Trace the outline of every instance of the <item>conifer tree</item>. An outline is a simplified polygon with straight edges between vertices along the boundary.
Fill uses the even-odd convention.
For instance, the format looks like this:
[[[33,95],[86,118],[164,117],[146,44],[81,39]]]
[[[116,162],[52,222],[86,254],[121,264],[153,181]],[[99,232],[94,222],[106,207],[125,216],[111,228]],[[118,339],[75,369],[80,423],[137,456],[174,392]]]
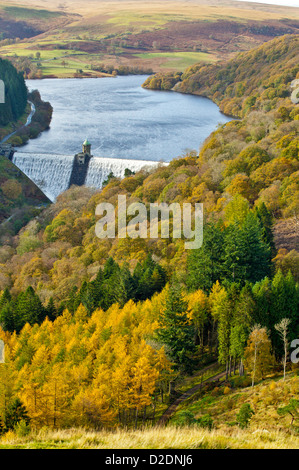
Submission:
[[[283,353],[283,348],[278,334],[273,327],[274,325],[279,323],[282,319],[287,317],[291,320],[290,329],[290,340],[297,338],[298,328],[299,324],[298,317],[298,288],[291,273],[286,276],[285,277],[279,269],[272,281],[271,303],[270,308],[270,325],[272,326],[271,333],[271,338],[274,350],[277,357],[281,357]]]
[[[268,244],[271,250],[271,258],[274,258],[276,256],[277,252],[274,241],[273,226],[273,218],[270,212],[264,202],[262,202],[256,206],[255,211],[257,216],[260,221],[262,228],[262,238],[265,243]]]
[[[220,222],[216,224],[214,223],[205,224],[204,229],[203,244],[201,248],[192,250],[188,257],[188,266],[187,285],[190,291],[200,289],[208,293],[216,281],[221,281],[223,277],[224,235],[224,228]]]
[[[50,321],[54,321],[57,318],[58,314],[54,301],[53,297],[51,297],[45,309],[45,313],[47,317],[48,317]]]
[[[193,355],[195,351],[194,336],[195,332],[194,327],[188,318],[187,313],[188,305],[186,300],[184,300],[181,287],[176,279],[174,280],[169,289],[166,301],[166,308],[161,319],[161,327],[158,331],[158,337],[164,344],[168,346],[167,351],[172,360],[175,362],[176,367],[184,370],[191,371],[193,367]]]
[[[26,425],[28,425],[30,421],[27,410],[19,398],[15,398],[14,400],[7,408],[5,415],[4,425],[7,430],[13,430],[17,424],[21,421],[25,421]]]
[[[263,241],[262,232],[262,228],[258,219],[251,211],[246,218],[242,226],[235,224],[229,226],[225,235],[225,252],[224,261],[225,277],[227,282],[236,282],[244,285],[246,281],[254,283],[271,274],[271,254],[269,245]]]

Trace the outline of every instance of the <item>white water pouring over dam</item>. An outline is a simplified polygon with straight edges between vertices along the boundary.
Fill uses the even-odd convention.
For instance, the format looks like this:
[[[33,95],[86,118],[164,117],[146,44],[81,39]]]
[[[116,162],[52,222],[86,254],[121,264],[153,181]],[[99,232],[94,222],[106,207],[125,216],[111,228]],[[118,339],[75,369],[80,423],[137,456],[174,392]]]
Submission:
[[[190,150],[197,150],[211,132],[215,130],[218,123],[224,123],[232,119],[221,113],[216,104],[206,98],[178,93],[148,90],[141,87],[147,76],[125,76],[116,78],[90,79],[75,79],[53,80],[49,79],[26,81],[29,88],[39,90],[43,99],[51,103],[54,110],[50,129],[44,132],[36,139],[30,139],[23,150],[16,151],[13,161],[52,201],[72,184],[85,185],[100,189],[103,182],[111,172],[117,177],[123,177],[126,168],[136,172],[145,166],[157,166],[162,159],[168,162]],[[86,161],[75,160],[75,154],[79,151],[84,136],[89,136],[93,148]],[[93,153],[95,157],[90,158]]]
[[[71,175],[75,157],[70,155],[39,154],[16,152],[12,160],[14,164],[38,186],[50,200],[54,201],[60,193],[69,188]],[[152,166],[157,166],[158,162],[151,161],[124,159],[102,158],[92,157],[89,164],[85,185],[89,187],[101,188],[103,183],[111,172],[117,177],[124,177],[124,172],[126,168],[136,172],[145,167]]]
[[[89,187],[101,188],[103,183],[111,172],[117,177],[124,178],[124,173],[127,168],[135,172],[140,170],[145,167],[151,166],[152,167],[158,165],[158,162],[139,160],[120,159],[102,158],[93,157],[90,161],[87,175],[85,185]]]
[[[16,152],[12,160],[15,165],[39,187],[50,200],[54,201],[59,194],[69,188],[70,177],[73,165],[74,156],[45,154],[36,154]]]

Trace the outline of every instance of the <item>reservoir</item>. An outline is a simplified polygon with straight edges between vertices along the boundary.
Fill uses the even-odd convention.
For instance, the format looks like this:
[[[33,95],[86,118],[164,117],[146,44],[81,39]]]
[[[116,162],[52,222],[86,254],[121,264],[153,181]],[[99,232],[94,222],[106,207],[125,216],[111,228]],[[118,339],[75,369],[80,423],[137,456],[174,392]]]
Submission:
[[[70,186],[72,173],[74,166],[74,155],[81,151],[83,140],[88,139],[92,145],[91,150],[92,157],[86,172],[84,185],[100,189],[111,172],[117,177],[123,177],[126,167],[135,172],[144,167],[152,167],[162,161],[167,162],[191,150],[198,150],[204,141],[219,123],[226,123],[231,119],[221,113],[216,104],[205,98],[172,92],[155,91],[143,89],[141,85],[147,76],[122,76],[114,78],[84,79],[50,79],[27,81],[28,90],[38,89],[43,100],[51,103],[54,111],[50,129],[42,133],[37,139],[31,140],[14,154],[13,161],[52,201]]]
[[[27,81],[28,90],[38,89],[44,101],[49,101],[54,109],[51,129],[43,133],[38,139],[30,141],[21,151],[39,153],[76,154],[81,148],[82,143],[86,137],[92,144],[92,154],[98,157],[159,161],[163,160],[167,162],[191,149],[197,151],[205,139],[218,125],[231,119],[223,115],[212,101],[201,97],[170,92],[146,90],[141,87],[147,76],[122,76],[114,78],[84,79],[48,79]]]

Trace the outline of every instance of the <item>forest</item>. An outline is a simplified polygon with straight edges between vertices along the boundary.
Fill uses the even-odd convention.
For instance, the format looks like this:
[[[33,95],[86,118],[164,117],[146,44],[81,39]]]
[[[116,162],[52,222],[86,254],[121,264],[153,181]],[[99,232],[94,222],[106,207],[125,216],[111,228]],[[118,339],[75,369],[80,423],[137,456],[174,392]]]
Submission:
[[[22,73],[18,73],[12,64],[8,61],[0,58],[0,78],[4,81],[5,87],[5,103],[0,104],[0,126],[4,126],[13,121],[16,121],[24,114],[27,103],[27,89],[24,78]]]
[[[2,236],[0,251],[0,337],[5,343],[6,365],[0,368],[0,412],[3,433],[20,426],[65,428],[71,426],[104,429],[120,426],[138,427],[155,421],[156,413],[170,400],[169,385],[216,360],[224,370],[226,381],[237,374],[239,383],[256,385],[275,371],[281,375],[291,371],[291,364],[286,364],[286,344],[299,337],[299,256],[298,249],[299,153],[298,130],[299,108],[290,98],[292,81],[299,78],[297,37],[284,36],[238,56],[227,64],[198,66],[187,69],[182,75],[150,77],[144,86],[162,89],[163,80],[171,80],[171,87],[182,92],[197,93],[212,97],[223,111],[239,118],[217,128],[200,148],[155,169],[144,169],[123,179],[111,178],[102,190],[74,187],[59,196],[56,202],[33,219],[15,236]],[[95,235],[95,208],[101,202],[110,202],[116,207],[119,194],[126,194],[128,203],[141,202],[148,206],[152,202],[204,203],[204,245],[198,250],[184,250],[184,239],[98,239]],[[287,406],[281,393],[279,404]]]

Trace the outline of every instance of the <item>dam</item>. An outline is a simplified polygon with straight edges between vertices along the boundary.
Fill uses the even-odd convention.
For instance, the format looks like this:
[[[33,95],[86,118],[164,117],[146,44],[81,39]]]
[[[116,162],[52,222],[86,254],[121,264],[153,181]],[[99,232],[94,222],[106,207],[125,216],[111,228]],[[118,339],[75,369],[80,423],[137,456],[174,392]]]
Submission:
[[[160,162],[153,161],[126,159],[96,157],[91,155],[91,144],[86,140],[83,144],[82,152],[72,156],[60,154],[23,152],[19,151],[15,152],[12,158],[12,162],[41,189],[48,198],[54,202],[57,196],[74,184],[101,189],[104,182],[112,172],[115,177],[123,178],[126,169],[136,172],[145,167],[156,167]]]

